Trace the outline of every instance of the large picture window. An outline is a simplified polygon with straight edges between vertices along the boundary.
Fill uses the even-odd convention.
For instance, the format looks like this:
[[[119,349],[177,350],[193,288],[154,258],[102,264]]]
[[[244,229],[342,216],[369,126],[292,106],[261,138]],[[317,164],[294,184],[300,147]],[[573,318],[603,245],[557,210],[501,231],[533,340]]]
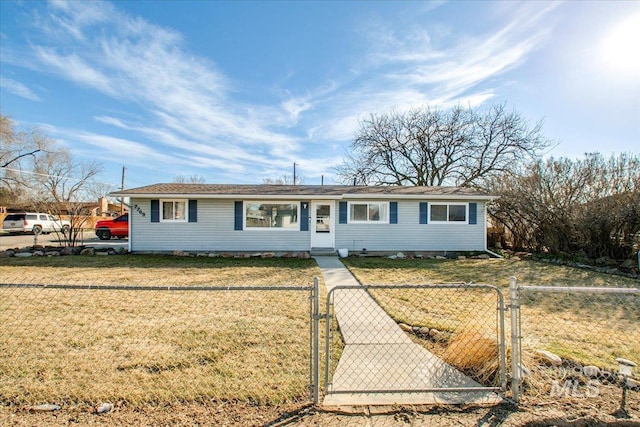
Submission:
[[[467,221],[467,204],[439,204],[433,203],[429,205],[430,207],[430,212],[429,221],[435,223],[441,222],[466,223]]]
[[[389,203],[373,202],[351,202],[349,205],[349,222],[355,223],[362,222],[389,223]]]
[[[245,202],[245,227],[248,229],[263,229],[268,228],[299,230],[298,219],[298,203],[290,202]]]
[[[164,221],[186,221],[186,200],[161,200],[162,215],[161,220]]]

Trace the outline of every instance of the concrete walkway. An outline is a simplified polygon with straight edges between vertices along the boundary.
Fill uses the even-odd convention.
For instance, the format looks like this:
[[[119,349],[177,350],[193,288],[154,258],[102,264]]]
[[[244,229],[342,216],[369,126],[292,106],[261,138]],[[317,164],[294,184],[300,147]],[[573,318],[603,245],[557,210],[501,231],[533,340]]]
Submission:
[[[337,290],[334,295],[334,310],[345,344],[344,349],[323,404],[328,406],[357,405],[422,404],[442,403],[449,404],[474,403],[497,403],[502,400],[496,393],[485,391],[420,392],[432,388],[472,388],[483,387],[412,340],[364,289]],[[322,272],[328,292],[336,286],[361,286],[336,256],[316,256],[315,259]]]

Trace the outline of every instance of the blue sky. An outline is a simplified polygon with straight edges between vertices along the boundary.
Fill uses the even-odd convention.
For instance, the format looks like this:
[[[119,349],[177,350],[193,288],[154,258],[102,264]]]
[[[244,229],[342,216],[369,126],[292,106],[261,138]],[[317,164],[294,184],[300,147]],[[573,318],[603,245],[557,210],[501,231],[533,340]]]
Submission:
[[[503,101],[533,122],[544,119],[544,134],[559,143],[547,155],[577,158],[595,150],[607,155],[640,150],[640,1],[498,2],[273,1],[253,2],[194,1],[46,2],[1,0],[0,5],[0,110],[24,129],[37,126],[70,150],[77,159],[98,160],[105,166],[99,180],[119,186],[122,166],[127,168],[126,188],[173,180],[177,176],[201,175],[208,183],[254,183],[292,173],[294,161],[305,184],[334,183],[333,166],[340,163],[361,118],[368,115],[429,105],[444,108],[459,104],[481,107]]]

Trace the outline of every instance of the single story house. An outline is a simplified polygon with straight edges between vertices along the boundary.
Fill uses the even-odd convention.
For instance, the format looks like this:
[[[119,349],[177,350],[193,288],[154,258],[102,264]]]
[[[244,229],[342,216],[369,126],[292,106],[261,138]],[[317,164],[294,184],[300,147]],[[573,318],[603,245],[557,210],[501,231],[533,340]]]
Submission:
[[[219,251],[238,252],[323,251],[345,249],[352,251],[481,251],[486,250],[487,227],[486,206],[495,196],[461,187],[344,186],[328,185],[240,185],[163,183],[114,192],[113,196],[130,198],[129,248],[132,252],[145,251]]]

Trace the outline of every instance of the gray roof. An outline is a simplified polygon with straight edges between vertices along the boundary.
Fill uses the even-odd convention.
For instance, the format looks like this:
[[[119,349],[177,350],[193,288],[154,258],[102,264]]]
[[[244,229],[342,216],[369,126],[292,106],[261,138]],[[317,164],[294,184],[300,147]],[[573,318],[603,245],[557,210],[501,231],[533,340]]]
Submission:
[[[383,198],[396,197],[400,198],[463,199],[490,200],[496,198],[496,196],[466,188],[460,187],[430,186],[355,186],[333,185],[253,185],[231,184],[194,184],[161,183],[110,193],[114,196],[133,197],[170,197],[227,198],[239,197],[250,198],[277,198],[294,197],[298,199],[304,197],[308,198],[329,199],[354,198]]]

